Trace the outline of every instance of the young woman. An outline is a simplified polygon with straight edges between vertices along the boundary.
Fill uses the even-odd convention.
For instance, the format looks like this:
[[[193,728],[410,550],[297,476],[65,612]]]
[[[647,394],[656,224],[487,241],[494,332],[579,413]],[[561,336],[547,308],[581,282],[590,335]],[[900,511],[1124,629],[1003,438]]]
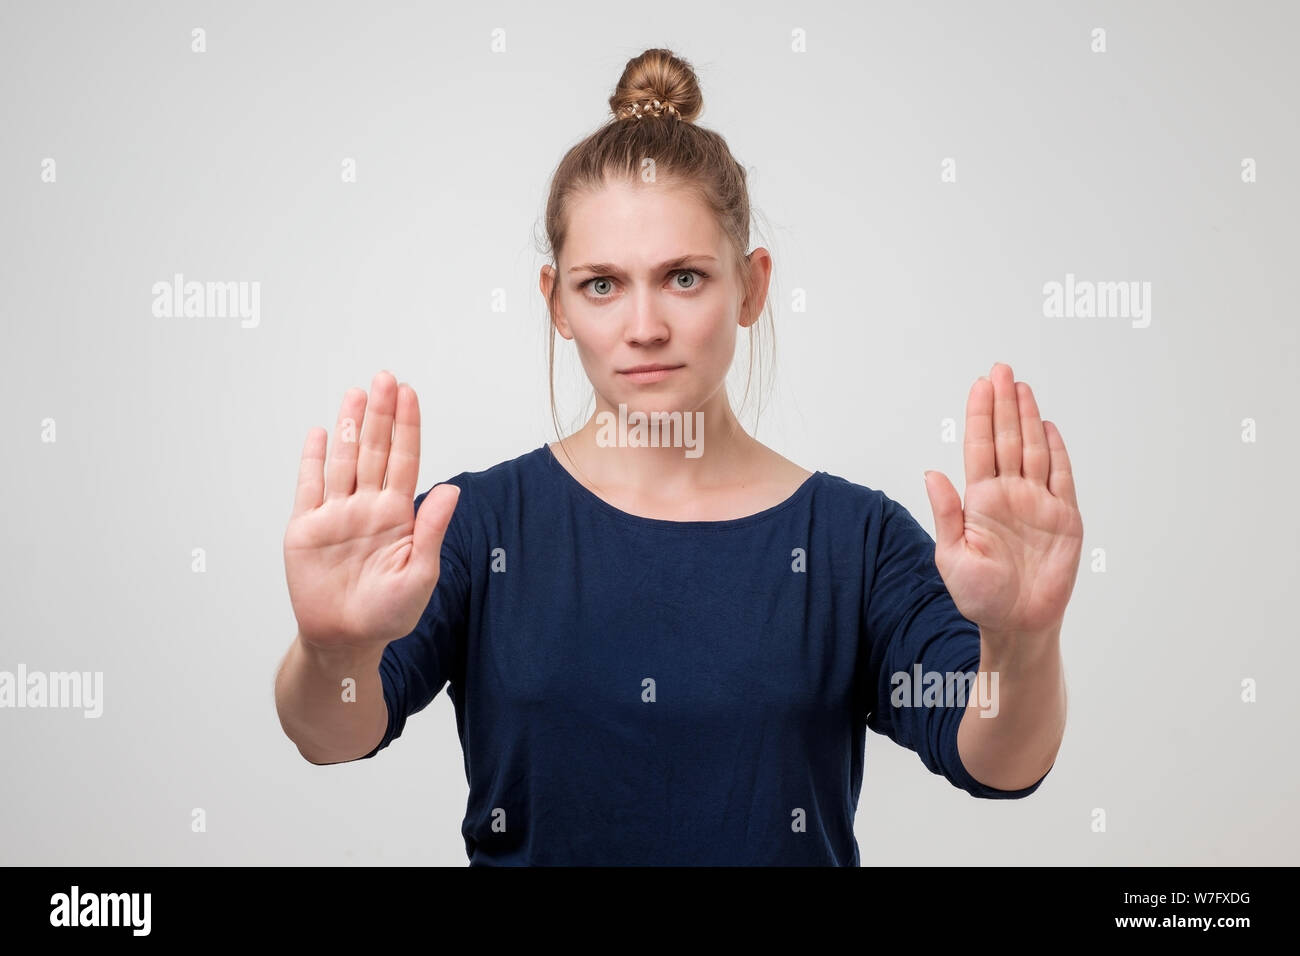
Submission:
[[[459,474],[416,497],[421,423],[415,392],[386,372],[344,396],[329,463],[324,429],[309,433],[284,548],[288,585],[299,631],[277,676],[276,702],[284,730],[306,759],[322,765],[375,756],[446,685],[453,700],[470,793],[462,828],[470,864],[859,864],[853,821],[861,786],[867,726],[918,753],[925,766],[977,797],[1017,798],[1034,792],[1055,762],[1067,710],[1058,635],[1081,555],[1082,525],[1060,432],[1041,419],[1031,390],[1000,363],[970,389],[965,436],[966,504],[943,474],[926,473],[938,541],[883,492],[792,463],[744,432],[724,388],[740,328],[753,329],[764,307],[772,259],[762,247],[746,253],[750,220],[744,173],[720,136],[693,124],[702,100],[691,66],[663,49],[631,59],[610,102],[615,118],[567,153],[554,176],[546,223],[553,259],[539,277],[554,331],[574,342],[596,397],[597,412],[580,431],[481,472]]]

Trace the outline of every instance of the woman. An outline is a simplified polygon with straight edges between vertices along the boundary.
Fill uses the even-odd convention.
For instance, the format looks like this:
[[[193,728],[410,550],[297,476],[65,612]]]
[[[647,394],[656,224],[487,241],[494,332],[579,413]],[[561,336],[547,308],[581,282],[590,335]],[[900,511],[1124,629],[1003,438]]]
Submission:
[[[416,497],[420,421],[415,392],[386,372],[344,397],[329,465],[323,428],[309,433],[284,550],[289,589],[300,630],[276,680],[282,726],[306,759],[321,765],[374,756],[446,685],[453,699],[470,793],[462,829],[470,864],[859,864],[853,828],[868,727],[916,751],[926,766],[977,797],[1015,798],[1033,793],[1054,764],[1067,713],[1058,633],[1080,559],[1082,527],[1061,434],[1040,418],[1032,392],[1002,363],[973,384],[967,410],[965,507],[945,476],[926,472],[938,543],[884,493],[792,463],[745,433],[730,408],[725,386],[739,328],[753,328],[764,306],[772,259],[761,247],[747,254],[749,215],[744,173],[717,134],[693,125],[702,101],[691,66],[663,49],[631,59],[610,102],[615,118],[568,153],[555,173],[546,221],[554,261],[539,277],[555,332],[573,341],[596,394],[597,412],[579,432],[478,473],[461,473]]]

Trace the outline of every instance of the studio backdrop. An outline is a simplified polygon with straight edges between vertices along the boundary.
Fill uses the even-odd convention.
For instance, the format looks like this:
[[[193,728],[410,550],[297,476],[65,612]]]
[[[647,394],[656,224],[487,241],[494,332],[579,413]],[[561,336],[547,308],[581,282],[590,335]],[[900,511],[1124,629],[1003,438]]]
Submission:
[[[444,691],[375,759],[322,767],[304,761],[277,721],[272,680],[295,632],[281,548],[307,431],[333,425],[343,393],[386,368],[417,389],[423,419],[420,488],[513,458],[556,438],[547,388],[547,312],[538,286],[547,184],[563,152],[609,117],[607,100],[625,62],[649,47],[669,48],[695,66],[706,106],[696,122],[722,134],[749,175],[756,246],[771,251],[774,342],[742,408],[749,357],[743,334],[729,386],[746,427],[790,460],[886,492],[934,533],[922,472],[939,469],[962,491],[962,421],[971,382],[1008,362],[1068,442],[1085,529],[1081,567],[1062,631],[1070,719],[1054,770],[1026,800],[973,800],[885,737],[869,733],[855,831],[864,864],[1294,864],[1300,854],[1296,624],[1298,515],[1296,238],[1300,169],[1296,6],[1283,3],[706,3],[9,3],[0,6],[0,303],[3,320],[3,588],[0,864],[464,864],[465,774],[451,700]],[[560,340],[554,375],[565,434],[591,414],[590,388],[572,344]],[[187,308],[190,284],[222,292]],[[34,679],[60,694],[29,695]]]

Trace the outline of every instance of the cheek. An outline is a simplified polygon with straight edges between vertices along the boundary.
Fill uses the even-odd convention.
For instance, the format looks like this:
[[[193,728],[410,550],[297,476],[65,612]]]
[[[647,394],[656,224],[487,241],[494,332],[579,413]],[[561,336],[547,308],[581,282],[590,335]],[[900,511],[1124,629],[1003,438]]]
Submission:
[[[580,357],[586,365],[591,360],[606,361],[619,347],[620,341],[617,330],[597,321],[591,321],[579,311],[578,315],[570,314],[570,331]]]
[[[691,351],[702,357],[707,356],[712,363],[728,362],[732,359],[736,343],[735,339],[737,327],[731,313],[721,305],[709,313],[698,322],[688,325],[684,336]]]

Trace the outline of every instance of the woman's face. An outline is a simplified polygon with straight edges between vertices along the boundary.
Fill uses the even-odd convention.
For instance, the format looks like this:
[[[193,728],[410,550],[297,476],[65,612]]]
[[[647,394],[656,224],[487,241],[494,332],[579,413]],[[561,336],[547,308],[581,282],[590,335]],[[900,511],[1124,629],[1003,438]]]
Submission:
[[[552,279],[559,282],[554,324],[561,335],[574,341],[585,370],[604,408],[616,409],[621,402],[631,411],[695,411],[721,393],[735,353],[737,327],[752,325],[760,313],[766,292],[770,259],[765,250],[751,254],[743,265],[761,273],[760,291],[746,303],[729,243],[708,208],[688,191],[659,183],[614,183],[571,200],[568,236],[556,272],[543,269],[542,293],[548,296]],[[672,371],[645,373],[631,371],[645,365],[670,366]]]

